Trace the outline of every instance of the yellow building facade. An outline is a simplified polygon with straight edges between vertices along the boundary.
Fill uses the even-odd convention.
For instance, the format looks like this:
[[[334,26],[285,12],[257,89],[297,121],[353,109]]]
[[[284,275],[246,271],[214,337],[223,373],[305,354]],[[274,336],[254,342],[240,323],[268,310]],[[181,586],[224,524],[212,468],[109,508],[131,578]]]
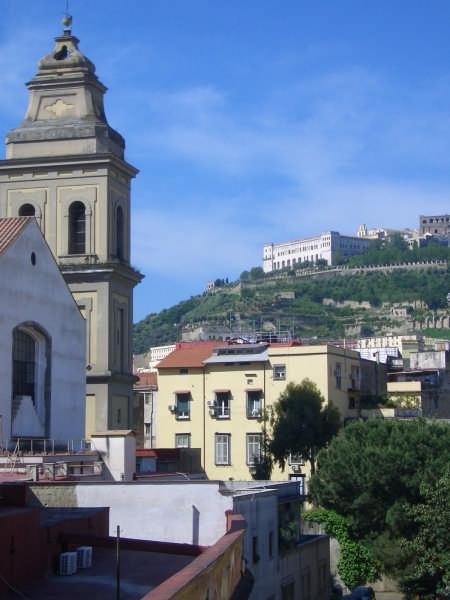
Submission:
[[[228,345],[218,342],[194,342],[182,344],[158,365],[158,385],[157,430],[158,448],[188,447],[200,449],[202,467],[209,479],[224,479],[247,480],[252,478],[255,459],[259,454],[264,433],[262,416],[265,410],[275,403],[289,382],[300,383],[306,378],[314,382],[327,402],[338,408],[343,419],[356,415],[360,390],[360,357],[356,352],[328,345],[305,346],[292,344],[236,344]],[[287,465],[284,472],[275,467],[272,473],[272,480],[295,478],[305,471],[305,467],[297,463]]]

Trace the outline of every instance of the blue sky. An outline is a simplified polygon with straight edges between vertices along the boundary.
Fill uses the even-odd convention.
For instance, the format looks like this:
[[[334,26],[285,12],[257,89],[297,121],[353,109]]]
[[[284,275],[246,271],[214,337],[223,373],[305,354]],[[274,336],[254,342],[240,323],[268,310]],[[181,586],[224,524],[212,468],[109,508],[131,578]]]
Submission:
[[[109,122],[127,138],[127,160],[141,170],[133,185],[132,261],[147,277],[135,290],[135,320],[202,291],[207,281],[219,277],[236,278],[242,270],[261,263],[263,243],[293,239],[331,229],[353,234],[361,222],[370,226],[415,227],[420,213],[450,212],[450,4],[447,0],[417,1],[324,0],[319,2],[254,0],[127,0],[71,0],[70,7],[81,49],[96,65],[100,79],[107,85],[106,108]],[[53,47],[53,37],[60,32],[59,22],[65,6],[65,0],[0,0],[0,130],[3,134],[21,121],[27,104],[24,83],[34,74],[37,60]]]

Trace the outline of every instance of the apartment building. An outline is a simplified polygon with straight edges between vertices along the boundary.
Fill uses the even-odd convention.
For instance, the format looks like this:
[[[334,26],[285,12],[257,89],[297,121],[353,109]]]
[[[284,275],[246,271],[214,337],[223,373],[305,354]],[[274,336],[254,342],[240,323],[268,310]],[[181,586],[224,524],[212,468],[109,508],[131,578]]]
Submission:
[[[285,268],[294,268],[304,263],[314,264],[323,259],[329,266],[335,264],[337,258],[353,256],[361,253],[369,247],[373,239],[342,235],[334,231],[328,231],[316,236],[277,244],[271,243],[263,246],[263,271],[267,273]]]
[[[266,344],[228,344],[219,341],[178,343],[176,350],[158,364],[158,385],[157,430],[158,446],[162,448],[184,447],[201,448],[201,465],[210,479],[251,480],[255,463],[260,454],[264,431],[262,416],[265,410],[276,402],[289,382],[301,383],[306,377],[314,382],[327,402],[333,403],[339,410],[343,419],[356,416],[361,390],[361,359],[355,351],[328,345],[302,346],[298,342]],[[290,461],[284,472],[274,468],[272,479],[295,479],[305,472],[299,460]]]

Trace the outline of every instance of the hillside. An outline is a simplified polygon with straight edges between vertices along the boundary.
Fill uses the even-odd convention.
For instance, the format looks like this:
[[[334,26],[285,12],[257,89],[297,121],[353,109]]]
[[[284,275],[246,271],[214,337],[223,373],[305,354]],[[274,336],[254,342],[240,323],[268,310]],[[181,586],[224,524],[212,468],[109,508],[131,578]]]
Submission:
[[[207,323],[236,331],[284,329],[301,338],[337,339],[345,336],[370,335],[391,331],[403,333],[424,327],[433,329],[436,316],[447,318],[449,314],[446,296],[450,290],[450,275],[448,263],[438,265],[408,266],[389,269],[381,267],[371,270],[367,268],[316,272],[311,274],[289,271],[273,276],[262,276],[260,268],[241,274],[241,281],[219,287],[212,294],[195,296],[157,314],[151,314],[134,326],[134,353],[144,352],[151,346],[172,342],[180,338],[180,332],[183,327]],[[448,321],[442,323],[448,328]]]

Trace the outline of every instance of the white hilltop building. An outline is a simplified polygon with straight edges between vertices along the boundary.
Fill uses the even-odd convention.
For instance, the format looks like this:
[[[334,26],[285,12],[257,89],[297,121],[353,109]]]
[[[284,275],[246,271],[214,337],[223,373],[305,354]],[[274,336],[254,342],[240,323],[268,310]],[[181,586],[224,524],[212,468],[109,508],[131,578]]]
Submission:
[[[271,243],[264,245],[263,252],[263,269],[265,273],[288,268],[294,268],[302,263],[316,263],[323,260],[329,265],[335,264],[337,257],[347,257],[362,253],[369,247],[373,239],[343,235],[335,231],[328,231],[315,236],[277,244]]]

